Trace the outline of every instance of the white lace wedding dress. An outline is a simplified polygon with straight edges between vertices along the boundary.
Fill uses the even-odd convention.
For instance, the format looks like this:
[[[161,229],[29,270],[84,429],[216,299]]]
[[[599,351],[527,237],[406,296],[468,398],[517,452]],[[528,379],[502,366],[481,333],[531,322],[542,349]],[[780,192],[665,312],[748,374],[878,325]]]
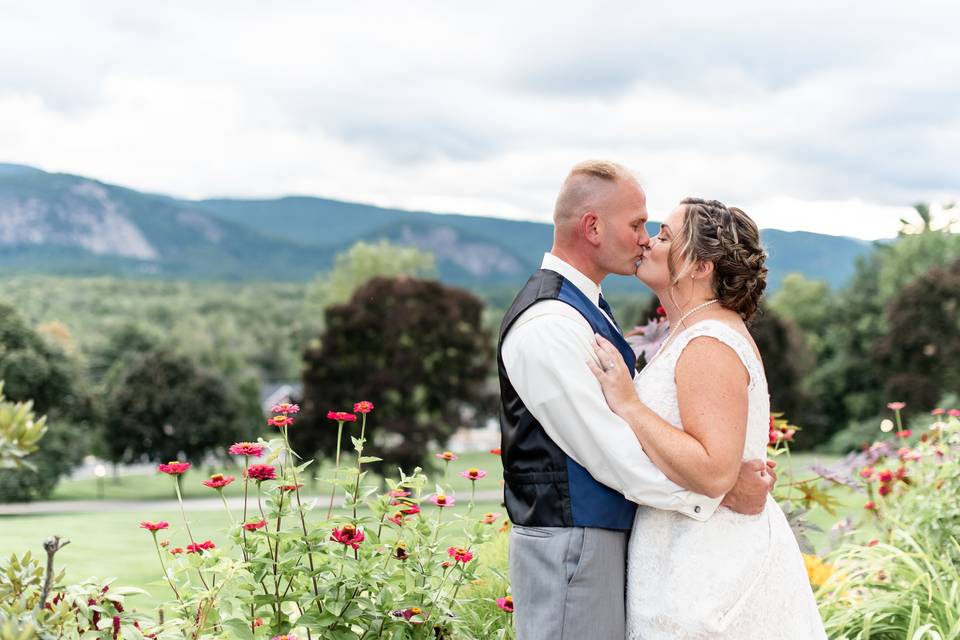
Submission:
[[[708,520],[700,523],[681,514],[641,506],[637,513],[629,546],[627,592],[627,639],[649,640],[708,639],[816,640],[826,637],[797,543],[785,517],[776,502],[770,496],[763,514],[747,517],[722,507]],[[744,459],[766,459],[769,423],[769,394],[762,366],[747,339],[722,322],[709,320],[697,323],[682,332],[636,377],[635,384],[640,398],[663,419],[681,429],[674,372],[681,352],[695,337],[710,336],[726,344],[738,354],[750,376],[749,407]]]

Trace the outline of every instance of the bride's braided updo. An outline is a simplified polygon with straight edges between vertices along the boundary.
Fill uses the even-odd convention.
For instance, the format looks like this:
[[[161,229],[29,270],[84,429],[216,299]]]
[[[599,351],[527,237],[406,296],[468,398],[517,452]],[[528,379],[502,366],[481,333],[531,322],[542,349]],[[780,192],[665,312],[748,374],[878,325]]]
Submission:
[[[671,249],[670,272],[675,285],[689,268],[701,261],[712,261],[714,265],[713,291],[721,306],[736,312],[748,323],[756,312],[766,286],[767,269],[765,265],[766,253],[760,243],[759,229],[751,218],[740,209],[726,206],[720,201],[686,197],[681,203],[685,208],[684,220],[676,241]]]

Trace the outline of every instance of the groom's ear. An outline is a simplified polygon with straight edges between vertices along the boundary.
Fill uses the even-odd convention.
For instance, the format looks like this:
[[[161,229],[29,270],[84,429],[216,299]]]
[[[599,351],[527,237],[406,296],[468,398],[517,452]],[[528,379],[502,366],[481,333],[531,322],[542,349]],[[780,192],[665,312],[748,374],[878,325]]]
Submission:
[[[589,210],[580,217],[579,224],[579,231],[584,238],[594,246],[599,246],[601,239],[601,222],[599,217],[593,210]]]

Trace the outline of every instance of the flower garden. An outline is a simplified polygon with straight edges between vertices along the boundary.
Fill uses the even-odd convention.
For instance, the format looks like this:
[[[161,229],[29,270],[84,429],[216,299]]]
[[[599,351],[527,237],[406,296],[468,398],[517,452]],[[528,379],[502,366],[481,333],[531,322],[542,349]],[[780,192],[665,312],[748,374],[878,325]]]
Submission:
[[[380,490],[363,481],[376,458],[364,455],[367,420],[375,415],[372,403],[359,401],[352,412],[329,412],[340,441],[349,436],[357,456],[348,465],[336,454],[332,471],[323,479],[331,494],[308,502],[301,493],[314,461],[300,459],[290,445],[288,430],[296,427],[297,405],[277,404],[269,421],[277,437],[233,444],[227,450],[243,466],[239,478],[219,472],[201,482],[223,500],[221,533],[211,539],[195,535],[180,492],[191,462],[173,461],[158,466],[179,498],[181,519],[140,521],[141,536],[126,538],[128,544],[154,556],[156,576],[173,594],[157,611],[136,606],[144,591],[92,578],[72,585],[38,554],[14,555],[0,565],[0,638],[170,638],[215,639],[511,638],[512,601],[506,568],[508,522],[502,513],[481,511],[476,500],[477,483],[489,475],[483,468],[468,468],[459,473],[471,489],[454,496],[448,472],[456,453],[436,453],[441,472],[432,482],[418,469],[390,480]],[[779,416],[771,417],[770,455],[778,458],[781,475],[775,490],[805,552],[805,562],[830,638],[941,639],[960,637],[960,547],[955,536],[960,524],[960,410],[938,409],[905,424],[902,403],[890,403],[890,418],[879,425],[877,441],[829,468],[817,466],[812,474],[791,462],[790,443],[798,429]],[[232,484],[242,485],[242,509],[232,508],[223,493]],[[50,564],[64,542],[53,538],[44,544]]]

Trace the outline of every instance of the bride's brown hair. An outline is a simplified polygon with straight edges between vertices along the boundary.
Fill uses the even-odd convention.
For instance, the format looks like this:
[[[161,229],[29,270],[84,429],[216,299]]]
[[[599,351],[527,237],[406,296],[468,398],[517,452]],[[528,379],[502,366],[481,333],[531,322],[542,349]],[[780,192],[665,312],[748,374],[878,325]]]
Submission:
[[[767,255],[760,242],[760,232],[753,220],[741,209],[726,206],[720,201],[686,197],[681,203],[685,209],[684,220],[678,235],[678,242],[672,246],[669,263],[674,285],[689,268],[702,261],[710,261],[714,263],[713,291],[721,306],[736,312],[748,323],[758,309],[765,288],[768,270],[765,265]]]

